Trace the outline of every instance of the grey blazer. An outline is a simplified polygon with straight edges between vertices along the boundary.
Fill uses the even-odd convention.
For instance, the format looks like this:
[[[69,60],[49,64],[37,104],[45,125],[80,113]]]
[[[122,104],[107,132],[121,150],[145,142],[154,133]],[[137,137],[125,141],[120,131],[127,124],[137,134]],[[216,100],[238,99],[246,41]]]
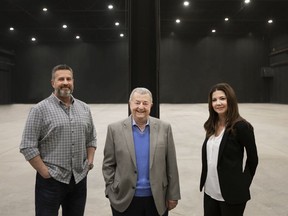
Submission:
[[[132,117],[130,116],[124,120],[109,125],[104,150],[104,156],[102,170],[106,186],[105,194],[113,208],[120,212],[126,211],[134,196],[137,179],[137,170],[132,130]],[[149,173],[151,188],[156,207],[160,215],[164,214],[166,210],[166,200],[180,200],[180,189],[178,172],[175,149],[171,126],[156,118],[149,117],[150,131],[150,173]]]

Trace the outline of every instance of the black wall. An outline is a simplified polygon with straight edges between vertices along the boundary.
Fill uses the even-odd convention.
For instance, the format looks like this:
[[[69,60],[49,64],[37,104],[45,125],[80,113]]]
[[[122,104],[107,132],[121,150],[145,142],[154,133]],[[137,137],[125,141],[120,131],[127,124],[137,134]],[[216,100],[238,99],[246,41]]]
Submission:
[[[271,101],[269,102],[275,103],[279,103],[288,104],[288,49],[288,34],[281,34],[271,40],[270,45],[271,50],[270,55],[270,65],[272,69],[273,73],[273,77],[269,79],[268,79],[270,90],[271,88],[270,95]]]
[[[207,97],[211,86],[219,82],[229,82],[235,90],[238,97],[239,102],[268,102],[264,93],[264,84],[260,74],[261,67],[267,65],[269,59],[266,41],[261,38],[256,38],[252,36],[239,38],[232,38],[208,37],[179,40],[172,37],[168,38],[162,40],[161,49],[161,71],[160,75],[161,101],[165,103],[198,103],[207,102]]]
[[[78,98],[88,103],[120,103],[127,102],[128,86],[128,47],[127,42],[108,42],[110,43],[88,44],[84,43],[66,44],[37,45],[29,47],[18,49],[16,53],[16,65],[14,73],[14,79],[17,84],[14,92],[14,103],[35,103],[50,95],[53,90],[50,83],[51,77],[51,71],[54,66],[58,64],[66,64],[72,67],[74,74],[74,83],[75,87],[73,95]]]
[[[11,91],[12,87],[12,78],[14,63],[14,56],[15,56],[13,52],[5,51],[7,50],[0,49],[0,104],[8,104],[12,103],[12,95]]]
[[[182,39],[171,37],[161,39],[160,54],[160,103],[206,103],[208,92],[211,86],[219,82],[227,82],[234,86],[239,102],[254,103],[288,103],[287,91],[288,72],[287,63],[273,67],[273,63],[287,58],[287,52],[271,56],[271,50],[279,50],[288,47],[288,35],[282,35],[267,39],[252,36],[242,37],[209,37]],[[43,45],[37,44],[33,46],[20,48],[15,51],[15,65],[12,69],[13,76],[10,87],[12,94],[11,103],[35,103],[50,95],[52,91],[50,83],[52,67],[63,62],[74,68],[75,86],[74,96],[88,103],[126,103],[129,95],[128,64],[128,45],[127,41],[93,44],[78,43],[74,44],[57,44]],[[262,67],[273,68],[273,77],[263,77]]]

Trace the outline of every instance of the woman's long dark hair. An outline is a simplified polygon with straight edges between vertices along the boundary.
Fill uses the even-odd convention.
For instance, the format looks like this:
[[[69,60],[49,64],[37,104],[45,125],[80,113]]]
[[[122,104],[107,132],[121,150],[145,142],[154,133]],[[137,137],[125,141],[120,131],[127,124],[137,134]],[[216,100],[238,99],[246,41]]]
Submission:
[[[212,95],[215,91],[219,90],[224,92],[226,96],[227,100],[227,105],[226,126],[226,131],[231,131],[231,129],[233,133],[233,126],[234,126],[236,122],[243,120],[245,121],[246,120],[242,118],[239,113],[238,104],[236,95],[233,89],[229,84],[225,83],[218,83],[212,87],[209,93],[208,100],[209,116],[208,120],[204,123],[204,128],[206,131],[206,137],[209,137],[214,134],[216,130],[216,126],[219,119],[218,113],[215,112],[212,106]]]

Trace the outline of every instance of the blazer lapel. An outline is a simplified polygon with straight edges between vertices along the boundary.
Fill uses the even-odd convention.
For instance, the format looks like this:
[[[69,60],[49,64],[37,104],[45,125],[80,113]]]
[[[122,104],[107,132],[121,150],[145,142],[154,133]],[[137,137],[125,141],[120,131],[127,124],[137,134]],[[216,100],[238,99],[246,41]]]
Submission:
[[[136,159],[135,152],[133,136],[132,131],[132,118],[130,115],[125,121],[124,119],[123,125],[123,129],[126,140],[126,144],[131,157],[135,167],[137,167],[136,163]],[[126,160],[126,158],[122,158],[125,160]]]
[[[150,169],[152,166],[154,157],[156,148],[157,147],[157,143],[158,131],[159,125],[155,122],[153,118],[150,117],[149,119],[150,121]]]

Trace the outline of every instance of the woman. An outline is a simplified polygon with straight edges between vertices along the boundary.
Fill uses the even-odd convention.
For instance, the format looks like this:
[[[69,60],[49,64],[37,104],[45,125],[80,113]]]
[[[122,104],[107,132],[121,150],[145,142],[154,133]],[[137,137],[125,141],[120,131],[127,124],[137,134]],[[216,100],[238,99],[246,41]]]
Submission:
[[[204,188],[204,216],[242,216],[247,202],[250,198],[250,193],[249,188],[256,170],[258,162],[258,158],[253,129],[252,125],[239,115],[238,105],[236,96],[231,86],[226,83],[219,83],[212,87],[210,91],[208,100],[209,112],[209,117],[204,126],[206,133],[206,137],[203,144],[202,151],[202,171],[200,183],[200,191]],[[246,151],[247,160],[244,160],[244,155]]]

